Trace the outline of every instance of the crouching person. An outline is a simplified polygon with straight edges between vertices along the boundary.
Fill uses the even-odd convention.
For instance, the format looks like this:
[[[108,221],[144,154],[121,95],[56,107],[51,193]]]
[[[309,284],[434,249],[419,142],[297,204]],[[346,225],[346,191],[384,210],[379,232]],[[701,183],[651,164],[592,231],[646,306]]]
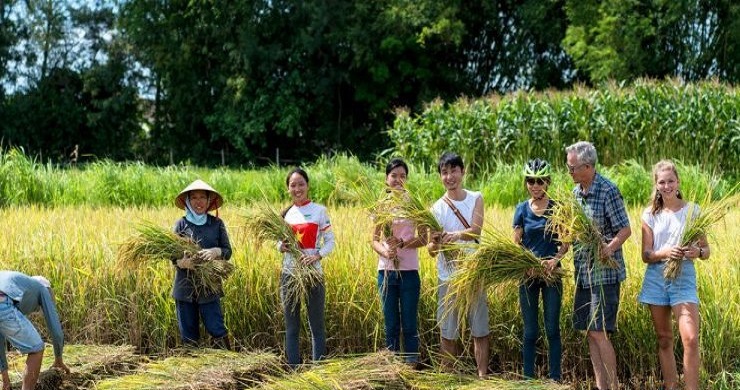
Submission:
[[[48,330],[52,337],[55,359],[52,367],[60,369],[66,373],[70,372],[69,368],[64,364],[62,356],[63,348],[63,333],[53,297],[50,283],[46,278],[39,276],[29,276],[19,272],[9,271],[0,271],[0,369],[2,373],[3,385],[3,390],[11,390],[6,353],[6,340],[22,353],[28,355],[22,386],[22,390],[33,390],[38,380],[45,346],[38,332],[26,316],[41,308]]]

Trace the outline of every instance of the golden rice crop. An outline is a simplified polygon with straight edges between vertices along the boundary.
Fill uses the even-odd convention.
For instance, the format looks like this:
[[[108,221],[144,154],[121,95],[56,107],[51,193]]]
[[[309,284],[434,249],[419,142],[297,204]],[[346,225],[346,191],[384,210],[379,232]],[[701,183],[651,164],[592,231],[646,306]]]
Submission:
[[[246,230],[251,237],[257,239],[260,243],[266,241],[275,241],[282,242],[287,249],[289,255],[294,259],[294,267],[285,268],[282,272],[287,274],[284,288],[285,294],[283,298],[285,303],[295,307],[303,298],[307,297],[312,288],[323,283],[323,276],[320,271],[313,266],[304,264],[301,260],[303,253],[300,248],[300,244],[294,232],[281,214],[267,202],[263,201],[256,207],[256,211],[247,217]]]
[[[579,203],[572,194],[563,192],[548,194],[555,203],[546,225],[546,229],[557,236],[562,243],[570,244],[574,251],[584,251],[591,256],[595,267],[617,268],[618,264],[613,258],[603,256],[602,248],[604,244],[604,238],[596,225],[587,212],[584,206]]]
[[[174,259],[179,259],[186,255],[190,257],[193,262],[192,279],[196,295],[206,295],[220,290],[222,282],[234,272],[234,265],[228,261],[222,260],[215,260],[211,261],[203,259],[198,253],[200,246],[190,238],[175,233],[150,222],[144,222],[136,227],[138,233],[130,237],[119,247],[117,259],[120,266],[136,268],[150,262],[170,261]]]
[[[690,206],[687,213],[686,222],[680,241],[681,248],[696,245],[700,239],[707,236],[713,226],[724,218],[729,211],[740,203],[740,195],[736,194],[726,196],[715,202],[711,202],[711,194],[709,192],[698,208]],[[680,276],[682,266],[683,258],[669,258],[666,262],[664,269],[664,277],[670,280],[674,280]]]
[[[390,214],[386,217],[391,219],[398,218],[406,219],[411,221],[418,227],[427,231],[434,232],[440,232],[444,230],[428,206],[420,196],[412,192],[405,190],[391,190],[390,194],[389,205],[383,209],[378,211]]]
[[[181,236],[150,222],[142,222],[136,227],[137,233],[129,238],[119,247],[117,259],[120,266],[136,267],[148,262],[168,261],[181,258],[186,254],[195,254],[201,249],[198,244],[188,237]]]
[[[498,230],[491,228],[486,228],[480,238],[479,244],[475,245],[475,251],[464,251],[471,245],[459,244],[461,253],[466,253],[458,263],[458,268],[455,272],[450,282],[450,299],[454,299],[461,318],[465,318],[469,308],[476,298],[480,291],[484,291],[492,286],[508,282],[523,283],[538,278],[544,279],[547,284],[553,284],[562,279],[564,272],[560,267],[548,272],[541,264],[541,260],[529,250],[514,242],[512,238]]]

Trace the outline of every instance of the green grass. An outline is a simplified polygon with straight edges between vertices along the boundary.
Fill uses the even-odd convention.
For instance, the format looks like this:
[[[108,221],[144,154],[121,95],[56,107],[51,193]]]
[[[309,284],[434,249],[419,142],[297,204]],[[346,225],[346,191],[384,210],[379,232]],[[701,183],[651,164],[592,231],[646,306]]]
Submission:
[[[284,180],[289,168],[270,167],[257,170],[209,169],[188,166],[153,167],[135,163],[120,163],[101,161],[74,168],[65,168],[35,161],[16,149],[0,151],[0,207],[36,205],[46,207],[80,206],[95,207],[148,207],[172,205],[174,197],[187,185],[197,178],[203,179],[223,194],[227,205],[243,206],[264,199],[284,205],[290,203]],[[384,167],[359,162],[354,156],[337,155],[330,158],[322,158],[306,167],[310,177],[311,196],[313,200],[332,206],[354,204],[355,200],[346,192],[346,183],[366,182],[371,190],[380,193],[384,185]],[[488,164],[486,168],[466,177],[466,187],[482,191],[487,206],[510,207],[526,197],[526,189],[521,175],[523,163],[501,161]],[[599,166],[599,172],[617,183],[627,203],[631,205],[648,204],[652,183],[649,170],[631,159],[613,166]],[[682,190],[701,198],[711,189],[712,196],[717,199],[732,191],[733,175],[712,181],[712,174],[696,165],[685,165],[678,163],[678,168],[682,181]],[[435,200],[444,191],[434,165],[438,155],[425,162],[410,166],[408,189],[422,199]],[[561,153],[552,162],[562,170],[554,170],[553,186],[563,188],[573,188],[572,180],[564,169],[565,154]],[[543,157],[534,152],[530,157]]]

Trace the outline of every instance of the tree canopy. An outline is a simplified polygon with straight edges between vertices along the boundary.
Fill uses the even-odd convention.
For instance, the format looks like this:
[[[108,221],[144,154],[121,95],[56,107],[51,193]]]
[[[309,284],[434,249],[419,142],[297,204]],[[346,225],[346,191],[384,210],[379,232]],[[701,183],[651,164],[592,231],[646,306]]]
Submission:
[[[141,0],[107,1],[1,0],[0,5],[0,128],[4,145],[21,146],[29,153],[64,162],[75,147],[87,158],[138,159],[160,164],[188,161],[200,164],[263,164],[274,162],[278,152],[283,163],[305,161],[327,152],[348,151],[366,159],[390,146],[386,132],[399,106],[419,113],[428,101],[522,90],[566,89],[577,83],[598,85],[606,80],[631,81],[641,77],[678,77],[688,81],[715,78],[735,84],[740,78],[740,5],[728,0],[624,1],[526,0],[522,1],[402,0],[355,1],[305,0],[243,0]]]

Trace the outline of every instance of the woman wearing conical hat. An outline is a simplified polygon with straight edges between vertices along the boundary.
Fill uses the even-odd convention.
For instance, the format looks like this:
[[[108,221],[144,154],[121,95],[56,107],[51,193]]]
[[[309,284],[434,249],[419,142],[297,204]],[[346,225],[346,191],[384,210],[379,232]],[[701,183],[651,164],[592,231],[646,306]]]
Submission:
[[[175,260],[176,274],[173,289],[173,296],[176,302],[176,309],[178,324],[183,344],[190,346],[197,345],[200,338],[199,329],[201,319],[207,331],[213,339],[213,347],[231,349],[220,300],[224,293],[221,287],[213,291],[198,291],[193,282],[194,257],[208,261],[220,259],[227,260],[232,256],[232,250],[225,226],[221,219],[208,213],[219,208],[223,202],[222,196],[210,186],[201,180],[195,180],[178,194],[175,200],[175,206],[185,210],[185,215],[176,222],[173,229],[175,233],[193,239],[202,249],[196,254],[185,253],[182,258]]]

